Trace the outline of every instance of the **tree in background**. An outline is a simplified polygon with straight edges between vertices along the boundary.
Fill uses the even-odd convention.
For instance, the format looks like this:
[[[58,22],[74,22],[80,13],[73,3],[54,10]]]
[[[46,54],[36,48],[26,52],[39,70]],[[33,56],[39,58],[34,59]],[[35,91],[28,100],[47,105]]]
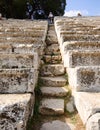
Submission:
[[[29,2],[33,7],[33,12],[40,9],[44,11],[45,15],[45,18],[47,18],[47,17],[50,11],[51,12],[55,15],[53,16],[60,16],[64,14],[64,12],[66,4],[66,0],[0,0],[0,13],[2,13],[2,15],[7,17],[8,18],[18,18],[22,19],[26,18],[26,3]]]

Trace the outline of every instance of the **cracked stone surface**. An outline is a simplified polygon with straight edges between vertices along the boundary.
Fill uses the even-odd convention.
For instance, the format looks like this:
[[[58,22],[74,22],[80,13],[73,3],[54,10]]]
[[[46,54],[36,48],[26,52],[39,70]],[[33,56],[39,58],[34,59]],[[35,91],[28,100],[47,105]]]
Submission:
[[[59,120],[55,120],[55,121],[44,123],[40,129],[41,130],[74,130],[74,126],[71,126],[68,124]]]
[[[62,87],[41,87],[40,89],[43,95],[48,96],[53,96],[62,97],[67,95],[68,91],[66,88]]]
[[[41,102],[41,104],[39,108],[39,112],[44,115],[60,115],[64,113],[64,99],[43,99]]]

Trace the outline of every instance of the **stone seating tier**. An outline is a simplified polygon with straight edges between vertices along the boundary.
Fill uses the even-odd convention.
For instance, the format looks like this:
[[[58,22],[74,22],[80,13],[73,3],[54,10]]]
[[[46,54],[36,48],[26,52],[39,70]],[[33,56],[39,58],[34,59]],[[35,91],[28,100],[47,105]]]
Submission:
[[[69,83],[73,90],[75,90],[79,92],[79,91],[90,92],[100,92],[100,66],[78,66],[80,67],[71,68],[67,68],[68,75],[69,81]]]
[[[81,51],[77,50],[70,50],[72,51],[69,50],[66,55],[65,53],[63,57],[64,57],[64,66],[69,68],[73,68],[77,66],[99,66],[100,64],[100,50],[96,51],[98,50],[93,51],[85,50],[84,51],[80,50]],[[67,59],[69,60],[66,60]]]
[[[30,54],[26,53],[28,54],[24,53],[26,54],[22,53],[24,54],[1,54],[0,57],[0,68],[4,68],[2,69],[6,68],[4,69],[11,68],[34,68],[34,63],[35,65],[34,61],[35,63],[34,54]]]
[[[0,121],[0,130],[4,130],[2,129],[9,130],[15,130],[13,129],[22,130],[26,130],[27,120],[28,122],[29,117],[33,116],[31,115],[33,106],[34,104],[34,95],[30,94],[0,94],[0,118],[1,116]]]
[[[26,130],[26,128],[29,117],[33,116],[33,114],[32,110],[34,106],[34,101],[35,97],[34,90],[37,82],[38,76],[38,70],[40,62],[40,57],[37,55],[41,56],[43,55],[43,51],[45,46],[45,40],[48,27],[48,22],[46,21],[39,21],[19,20],[10,19],[8,20],[4,20],[0,21],[0,67],[1,65],[0,74],[0,103],[0,129],[15,130],[13,129],[22,130]]]
[[[36,84],[36,74],[37,76],[36,72],[37,73],[33,68],[31,69],[25,68],[27,69],[0,69],[0,93],[27,93],[29,92],[34,93],[34,89]]]
[[[100,117],[100,101],[99,103],[100,95],[100,58],[99,54],[100,52],[100,17],[74,17],[70,18],[66,17],[56,17],[54,20],[55,28],[57,35],[63,60],[64,64],[65,62],[66,71],[68,74],[69,83],[71,87],[73,95],[75,100],[75,104],[81,118],[83,122],[86,126],[86,130],[99,130],[100,128],[100,121],[99,123]]]

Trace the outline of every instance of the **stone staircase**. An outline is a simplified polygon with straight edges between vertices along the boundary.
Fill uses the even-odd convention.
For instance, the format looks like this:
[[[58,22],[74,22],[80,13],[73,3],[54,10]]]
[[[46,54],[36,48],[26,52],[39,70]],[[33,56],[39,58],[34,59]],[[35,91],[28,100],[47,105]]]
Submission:
[[[29,117],[33,116],[34,101],[35,97],[34,89],[36,85],[38,77],[38,69],[40,62],[39,58],[43,52],[43,50],[45,46],[45,38],[47,30],[47,22],[45,21],[36,21],[16,20],[12,20],[8,19],[10,20],[4,20],[0,21],[0,130],[26,130],[27,123],[29,119]]]
[[[99,124],[100,116],[100,67],[100,17],[75,17],[71,18],[61,17],[56,17],[55,20],[55,26],[58,38],[60,48],[62,57],[64,63],[64,67],[66,67],[66,71],[68,74],[68,80],[72,90],[73,95],[75,100],[75,104],[78,111],[83,122],[86,126],[86,130],[99,130],[100,128],[100,122]]]
[[[60,99],[63,97],[67,95],[68,91],[64,86],[66,85],[66,80],[64,76],[65,72],[63,65],[61,62],[61,57],[59,49],[57,42],[56,36],[55,32],[54,27],[53,25],[49,25],[49,27],[46,41],[47,45],[45,53],[44,57],[43,55],[44,65],[41,67],[40,72],[40,80],[42,85],[40,89],[43,96],[43,98],[40,103],[39,112],[40,113],[43,115],[60,115],[64,113],[64,99]]]
[[[68,86],[68,79],[62,60],[59,46],[55,30],[54,25],[49,25],[46,39],[46,45],[45,52],[42,59],[42,64],[39,70],[39,76],[38,85],[36,89],[36,100],[35,109],[36,118],[35,115],[34,115],[32,123],[33,123],[32,127],[29,129],[40,130],[55,130],[56,128],[59,130],[63,129],[64,130],[75,130],[79,128],[83,128],[80,130],[84,130],[84,126],[79,122],[75,124],[72,124],[71,119],[68,122],[68,114],[72,119],[74,116],[74,120],[76,115],[75,116],[76,111],[73,97],[71,96],[71,92]],[[81,127],[77,126],[78,123],[81,124]],[[78,121],[80,120],[79,118]],[[38,91],[37,89],[38,87]],[[38,105],[37,103],[38,101]]]

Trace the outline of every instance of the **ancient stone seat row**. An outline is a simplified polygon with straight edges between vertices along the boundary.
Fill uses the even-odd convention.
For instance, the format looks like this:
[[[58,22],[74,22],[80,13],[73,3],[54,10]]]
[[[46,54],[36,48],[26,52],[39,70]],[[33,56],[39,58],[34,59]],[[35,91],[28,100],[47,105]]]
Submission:
[[[0,69],[0,119],[0,129],[13,130],[15,129],[20,130],[26,130],[26,128],[29,117],[33,116],[34,101],[35,97],[34,90],[37,82],[38,76],[39,59],[38,54],[39,52],[39,56],[42,55],[45,44],[45,39],[48,25],[46,21],[37,21],[15,20],[3,20],[5,21],[0,21]]]
[[[99,119],[100,121],[100,104],[99,100],[100,96],[100,50],[100,17],[80,17],[68,18],[64,17],[64,18],[57,17],[56,19],[55,17],[55,27],[58,38],[59,43],[64,65],[66,68],[66,72],[68,73],[68,77],[69,83],[71,87],[73,95],[75,100],[75,104],[81,118],[83,122],[86,126],[86,130],[99,130],[100,126]]]

